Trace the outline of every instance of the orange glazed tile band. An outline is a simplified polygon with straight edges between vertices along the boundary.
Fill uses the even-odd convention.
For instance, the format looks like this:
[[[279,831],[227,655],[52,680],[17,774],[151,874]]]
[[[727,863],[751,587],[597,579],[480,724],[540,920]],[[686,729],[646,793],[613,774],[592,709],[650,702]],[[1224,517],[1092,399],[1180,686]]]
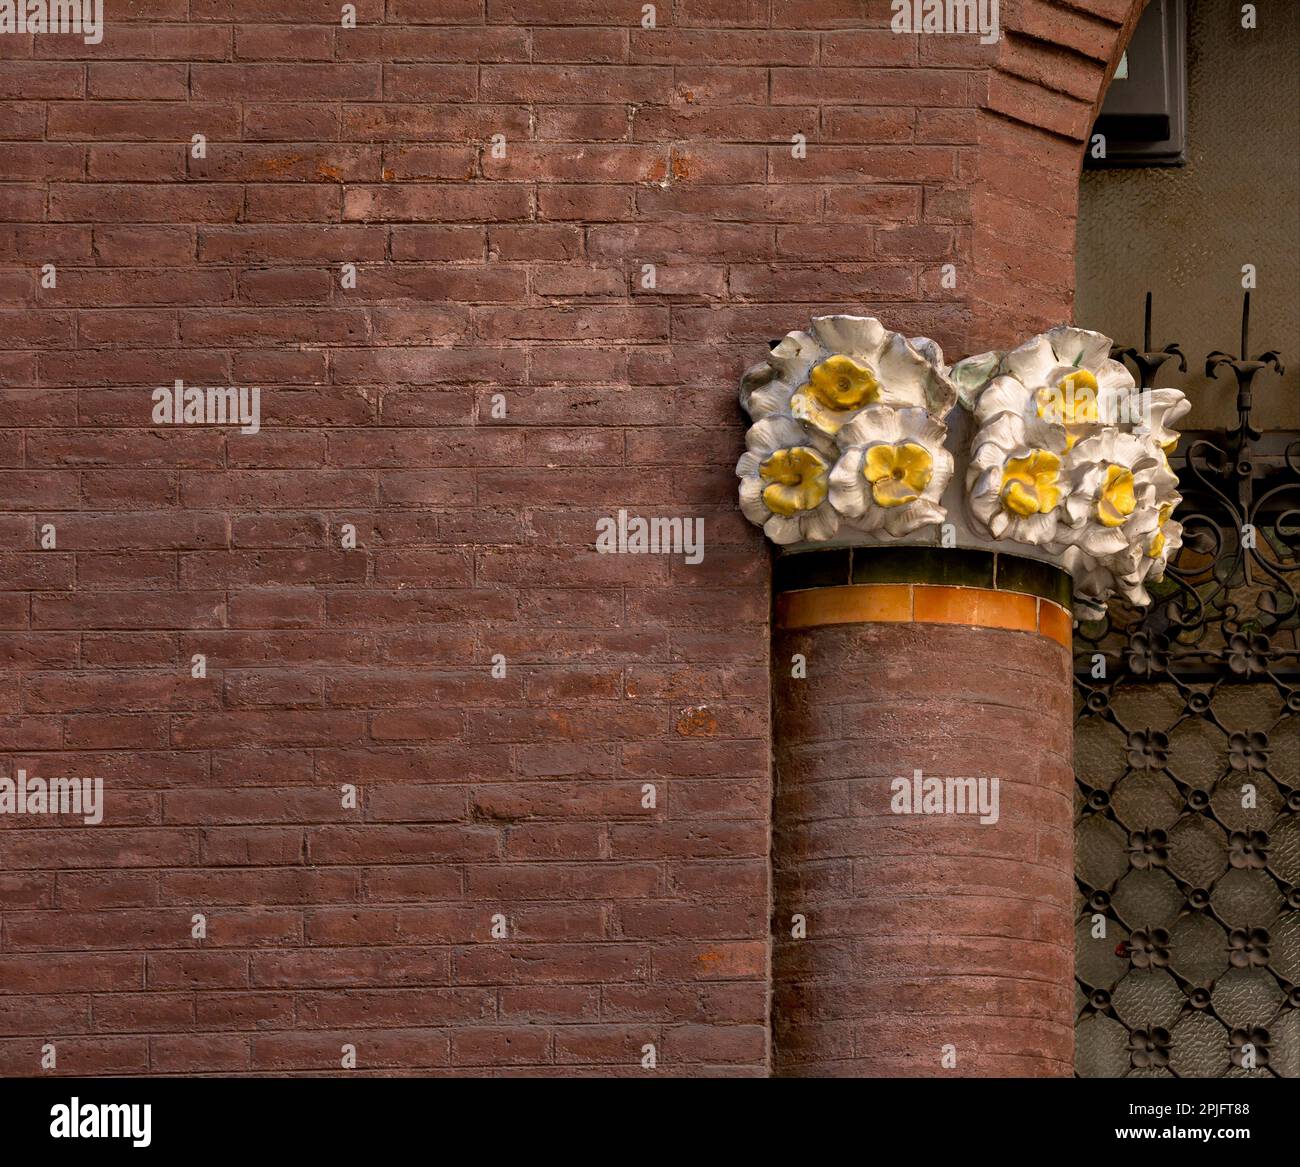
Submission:
[[[783,592],[776,597],[777,624],[787,630],[824,625],[873,622],[950,624],[1041,633],[1069,650],[1072,642],[1072,618],[1066,610],[1051,600],[1021,593],[969,587],[922,584],[856,584]]]

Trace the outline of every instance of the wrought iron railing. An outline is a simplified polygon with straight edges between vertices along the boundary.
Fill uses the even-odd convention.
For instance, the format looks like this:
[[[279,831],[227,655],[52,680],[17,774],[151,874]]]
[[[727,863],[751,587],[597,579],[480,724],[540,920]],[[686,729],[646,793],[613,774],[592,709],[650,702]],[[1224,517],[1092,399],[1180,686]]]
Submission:
[[[1284,371],[1277,351],[1249,357],[1249,294],[1246,294],[1240,355],[1208,354],[1207,377],[1230,370],[1237,381],[1237,425],[1220,433],[1187,432],[1171,459],[1181,482],[1184,543],[1145,613],[1115,602],[1104,619],[1076,630],[1076,688],[1077,1072],[1082,1076],[1300,1076],[1300,641],[1300,433],[1264,433],[1253,421],[1255,379]],[[1144,347],[1114,349],[1148,388],[1166,360],[1187,361],[1177,344],[1152,351],[1149,295]]]

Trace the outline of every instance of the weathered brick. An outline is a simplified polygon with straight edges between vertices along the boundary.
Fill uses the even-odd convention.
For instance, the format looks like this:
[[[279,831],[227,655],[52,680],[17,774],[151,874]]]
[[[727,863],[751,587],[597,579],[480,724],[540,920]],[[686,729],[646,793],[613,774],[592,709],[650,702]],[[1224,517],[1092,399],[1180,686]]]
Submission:
[[[769,340],[827,310],[874,311],[907,335],[932,334],[953,354],[1053,324],[1070,309],[1078,153],[1104,73],[1135,14],[1133,0],[1020,0],[997,46],[890,32],[888,11],[853,0],[676,0],[648,30],[625,0],[359,0],[357,28],[343,29],[333,0],[160,0],[124,7],[103,46],[64,35],[16,39],[0,69],[7,166],[0,190],[0,406],[10,429],[0,438],[0,743],[13,770],[105,779],[106,822],[92,831],[62,819],[0,832],[0,1070],[37,1075],[41,1041],[58,1038],[61,1074],[340,1073],[340,1045],[355,1042],[363,1073],[639,1075],[643,1043],[657,1043],[660,1073],[752,1075],[769,1071],[770,599],[763,539],[734,509],[735,379]],[[838,968],[855,929],[902,927],[895,907],[844,907],[906,884],[933,906],[961,878],[998,940],[1043,936],[1019,956],[1037,977],[1057,976],[1061,938],[1050,906],[1018,921],[1008,896],[1060,894],[1070,839],[1056,804],[1021,792],[1043,821],[985,855],[961,835],[919,875],[903,856],[855,851],[873,829],[857,741],[780,755],[791,776],[775,805],[779,855],[799,856],[797,887],[831,930],[800,958]],[[907,1034],[869,1021],[851,984],[830,995],[805,982],[806,1028],[776,1048],[840,1071]],[[595,554],[595,522],[621,507],[705,521],[706,562]],[[151,393],[175,382],[261,388],[261,428],[153,425]],[[977,973],[948,987],[963,1010],[1005,958],[991,938],[957,935],[924,941]],[[874,741],[873,766],[901,762],[882,729],[892,714],[857,699],[830,720]],[[1051,1049],[1066,975],[1024,1008],[1035,1043]],[[889,987],[901,1010],[934,1009],[937,998],[913,979]],[[999,766],[999,743],[967,726],[971,758]],[[946,261],[969,270],[955,291],[936,282]],[[806,819],[805,788],[818,787],[828,813]],[[1033,737],[1056,757],[1065,747],[1059,730]],[[188,935],[196,911],[209,916],[208,940]],[[1036,1068],[1009,1048],[1002,1067]]]

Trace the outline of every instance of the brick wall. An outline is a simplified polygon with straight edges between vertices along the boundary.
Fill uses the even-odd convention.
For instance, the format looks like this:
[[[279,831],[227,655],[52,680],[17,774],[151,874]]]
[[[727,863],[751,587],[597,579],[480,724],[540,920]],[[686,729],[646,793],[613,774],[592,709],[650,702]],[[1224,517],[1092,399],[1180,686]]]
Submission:
[[[335,0],[107,0],[108,31],[98,47],[68,37],[0,35],[0,402],[0,639],[3,775],[103,778],[108,806],[102,826],[0,815],[0,1072],[37,1073],[337,1072],[347,1043],[363,1071],[642,1073],[642,1047],[654,1044],[661,1074],[768,1072],[770,751],[768,565],[759,537],[734,511],[735,379],[772,338],[824,310],[868,311],[959,354],[1068,315],[1077,147],[1134,0],[1006,1],[1001,45],[888,32],[888,4],[843,0],[680,0],[658,4],[654,30],[628,0],[357,0],[358,28],[342,28]],[[261,388],[262,431],[153,424],[151,391],[174,383]],[[596,555],[595,521],[618,512],[704,518],[706,558]]]

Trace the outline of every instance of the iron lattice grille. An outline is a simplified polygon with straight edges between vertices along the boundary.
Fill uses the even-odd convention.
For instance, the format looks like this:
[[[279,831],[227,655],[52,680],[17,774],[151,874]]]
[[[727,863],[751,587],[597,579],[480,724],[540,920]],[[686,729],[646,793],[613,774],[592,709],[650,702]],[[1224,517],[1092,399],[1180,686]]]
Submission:
[[[1250,381],[1278,358],[1272,352],[1252,362],[1212,354],[1206,371],[1228,364],[1237,375],[1239,426],[1223,435],[1186,435],[1173,460],[1181,480],[1184,546],[1145,613],[1114,603],[1105,619],[1076,632],[1076,1073],[1081,1076],[1300,1076],[1300,641],[1300,438],[1262,434],[1250,424]],[[1155,371],[1136,359],[1144,385]]]

